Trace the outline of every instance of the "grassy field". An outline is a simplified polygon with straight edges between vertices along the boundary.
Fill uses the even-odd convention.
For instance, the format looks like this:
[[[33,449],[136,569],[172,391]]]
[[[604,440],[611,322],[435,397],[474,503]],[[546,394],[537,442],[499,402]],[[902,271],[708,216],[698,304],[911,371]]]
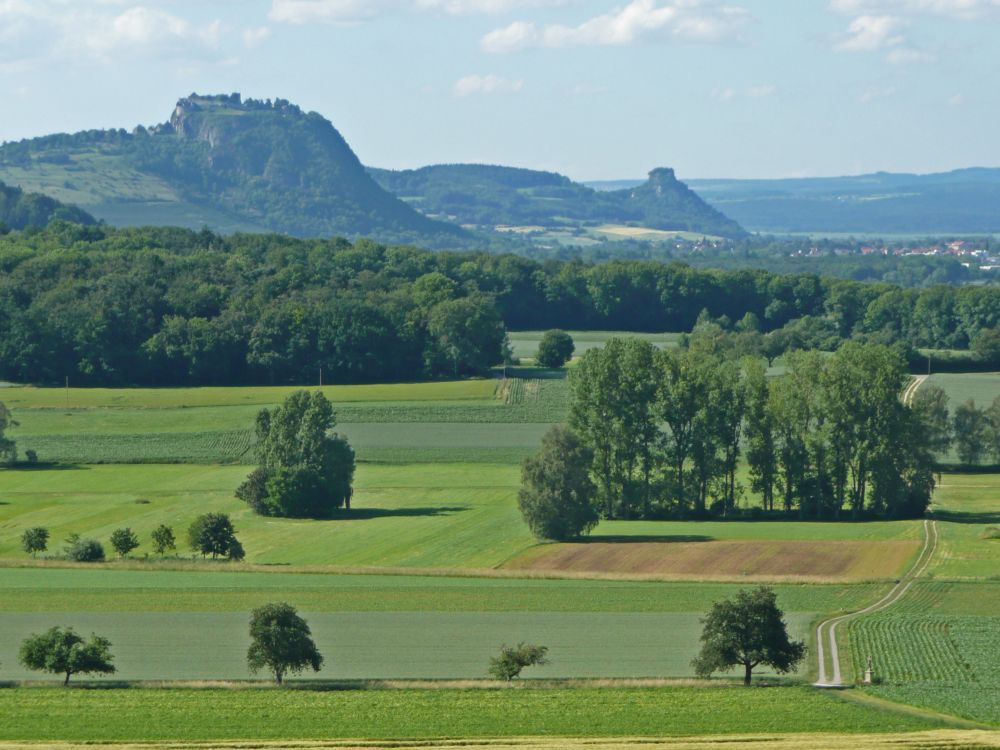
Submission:
[[[358,467],[352,511],[324,521],[256,517],[233,493],[248,471],[245,466],[140,465],[99,465],[5,471],[0,491],[0,558],[25,559],[18,542],[25,527],[44,526],[51,530],[53,552],[72,532],[106,541],[115,528],[129,526],[141,537],[136,556],[150,553],[149,533],[162,522],[182,533],[198,514],[211,511],[230,513],[250,563],[328,566],[375,566],[441,568],[494,568],[522,563],[542,569],[620,574],[658,574],[703,579],[715,576],[750,580],[799,575],[818,580],[893,576],[915,552],[919,535],[917,522],[847,523],[785,522],[603,522],[584,545],[538,545],[521,520],[514,501],[520,480],[517,466],[499,464],[429,463],[396,465],[363,464]],[[807,568],[794,560],[780,569],[767,562],[753,570],[739,565],[738,559],[717,554],[724,547],[764,545],[774,553],[810,550],[813,558],[821,547],[830,547],[826,563]],[[619,566],[611,554],[591,555],[584,566],[537,564],[537,560],[578,546],[599,551],[611,544],[625,555],[640,552],[644,562],[632,568]],[[886,541],[890,546],[872,558],[869,540]],[[647,564],[651,557],[660,562],[650,570]],[[702,561],[693,568],[689,563],[693,556]]]
[[[941,721],[852,700],[838,694],[805,688],[711,689],[693,687],[483,690],[342,690],[326,691],[249,689],[245,690],[62,690],[56,689],[0,690],[0,740],[123,741],[254,739],[496,737],[500,736],[643,737],[791,732],[883,733],[925,730],[943,726]]]
[[[927,385],[935,385],[945,390],[949,397],[949,406],[953,411],[956,406],[972,398],[981,407],[986,407],[996,398],[1000,395],[1000,373],[942,373],[932,375],[925,381]]]
[[[282,401],[294,388],[96,389],[50,389],[4,388],[4,401],[15,413],[20,425],[12,431],[21,451],[33,450],[45,461],[84,463],[248,463],[252,461],[253,423],[258,409]],[[362,462],[472,462],[517,463],[536,449],[549,424],[564,420],[569,392],[564,379],[518,379],[362,386],[335,386],[322,389],[335,404],[339,431],[348,437]]]
[[[327,521],[264,518],[254,514],[232,494],[247,472],[246,466],[105,465],[5,472],[0,499],[0,557],[24,557],[17,551],[22,529],[38,525],[49,527],[55,548],[72,532],[106,541],[113,529],[130,525],[144,543],[134,554],[149,553],[149,533],[162,522],[175,527],[183,544],[183,532],[197,515],[210,511],[230,513],[249,560],[256,563],[491,568],[533,542],[512,501],[519,477],[517,467],[499,465],[427,464],[394,466],[360,465],[357,471],[353,512]]]
[[[682,333],[642,333],[611,331],[567,331],[573,339],[575,346],[574,356],[578,357],[590,349],[603,347],[610,338],[621,337],[638,338],[652,343],[662,348],[675,347]],[[523,358],[533,358],[537,351],[538,345],[545,331],[517,331],[509,334],[515,356]]]
[[[444,679],[487,678],[487,666],[502,644],[525,641],[548,646],[550,663],[526,671],[526,676],[545,678],[627,678],[694,677],[690,662],[697,652],[701,612],[627,612],[623,613],[567,612],[304,612],[317,645],[327,659],[323,671],[315,676],[324,679]],[[96,632],[112,640],[119,680],[247,680],[248,612],[241,612],[23,613],[6,612],[0,616],[0,655],[4,679],[24,680],[40,678],[17,664],[17,649],[24,638],[58,624],[71,625],[81,633]],[[798,638],[807,638],[815,612],[797,612],[787,615],[790,631]],[[758,671],[761,677],[775,676],[763,666]]]

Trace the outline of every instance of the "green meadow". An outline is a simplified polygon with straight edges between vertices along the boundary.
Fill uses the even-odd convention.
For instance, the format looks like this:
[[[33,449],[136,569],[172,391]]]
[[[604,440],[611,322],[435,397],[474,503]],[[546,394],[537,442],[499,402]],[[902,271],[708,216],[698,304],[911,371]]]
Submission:
[[[649,737],[794,732],[881,733],[924,730],[948,725],[942,720],[900,711],[888,706],[856,702],[834,692],[801,688],[743,688],[665,687],[583,687],[572,689],[463,690],[457,689],[353,690],[326,691],[249,689],[239,690],[176,689],[162,690],[65,690],[53,689],[0,690],[0,740],[114,741],[354,738],[382,739],[452,737]]]

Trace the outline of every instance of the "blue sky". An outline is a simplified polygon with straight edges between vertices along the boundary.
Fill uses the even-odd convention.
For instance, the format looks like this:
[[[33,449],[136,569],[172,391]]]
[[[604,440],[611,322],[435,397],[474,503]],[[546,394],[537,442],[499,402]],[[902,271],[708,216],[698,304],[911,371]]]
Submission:
[[[884,170],[926,172],[969,166],[1000,166],[1000,44],[1000,0],[411,0],[0,0],[0,141],[54,132],[158,123],[168,119],[174,100],[188,93],[240,92],[258,98],[284,97],[331,119],[366,164],[398,168],[445,162],[488,162],[554,170],[578,179],[638,178],[655,166],[674,166],[681,178],[816,176]]]

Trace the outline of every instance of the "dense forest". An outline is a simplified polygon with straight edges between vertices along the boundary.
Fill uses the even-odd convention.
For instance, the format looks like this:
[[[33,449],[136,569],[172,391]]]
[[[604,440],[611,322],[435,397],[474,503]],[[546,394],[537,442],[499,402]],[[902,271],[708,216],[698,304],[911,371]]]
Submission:
[[[326,383],[453,376],[483,372],[504,359],[504,330],[559,328],[646,331],[690,331],[697,326],[717,326],[720,345],[773,357],[791,349],[835,349],[845,338],[913,347],[966,348],[990,337],[982,334],[1000,326],[1000,286],[936,286],[920,290],[822,277],[810,273],[776,274],[760,270],[697,270],[678,262],[625,261],[591,264],[580,261],[538,261],[514,255],[432,251],[342,240],[304,240],[278,235],[221,235],[170,228],[125,229],[54,222],[48,229],[0,236],[0,379],[24,382],[60,382],[67,376],[76,384],[314,383],[322,367]]]
[[[84,211],[74,206],[65,205],[47,196],[35,193],[28,193],[0,182],[0,232],[11,230],[19,230],[31,227],[44,227],[54,220],[60,220],[87,225],[96,223],[94,218]]]
[[[464,225],[469,224],[490,228],[500,225],[564,226],[575,222],[631,224],[662,230],[688,231],[737,239],[747,234],[738,224],[707,204],[676,177],[672,168],[653,169],[645,183],[627,190],[597,191],[555,173],[499,166],[465,164],[428,166],[419,169],[397,171],[369,168],[369,172],[382,187],[410,203],[422,213]]]

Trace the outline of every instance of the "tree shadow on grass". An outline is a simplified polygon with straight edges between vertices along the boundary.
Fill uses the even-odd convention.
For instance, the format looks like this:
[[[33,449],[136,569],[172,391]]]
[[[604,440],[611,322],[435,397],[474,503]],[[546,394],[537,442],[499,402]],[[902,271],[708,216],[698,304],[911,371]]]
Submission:
[[[367,520],[392,517],[428,517],[449,515],[468,510],[470,506],[440,506],[438,507],[372,508],[353,508],[349,511],[341,509],[336,511],[325,520],[349,521],[354,520]]]
[[[714,541],[714,537],[706,535],[594,535],[575,540],[586,543],[685,543]]]
[[[90,470],[91,467],[83,464],[68,462],[44,462],[40,461],[35,463],[19,462],[3,466],[0,471],[26,472],[43,471],[80,470]]]
[[[942,510],[935,510],[934,514],[934,518],[938,520],[952,523],[975,524],[1000,524],[1000,511],[976,512],[966,512]]]

